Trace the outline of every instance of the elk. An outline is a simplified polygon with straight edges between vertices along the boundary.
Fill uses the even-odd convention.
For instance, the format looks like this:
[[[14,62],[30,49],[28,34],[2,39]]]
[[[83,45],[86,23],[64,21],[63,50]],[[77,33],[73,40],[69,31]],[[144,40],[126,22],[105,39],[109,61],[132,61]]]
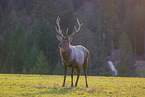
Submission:
[[[78,30],[75,25],[74,27],[75,31],[70,35],[68,35],[68,27],[66,31],[66,35],[65,37],[62,33],[62,31],[60,27],[60,20],[59,15],[56,20],[57,27],[55,27],[57,32],[58,32],[59,35],[57,35],[57,39],[60,40],[60,44],[58,46],[60,50],[60,54],[62,62],[62,63],[64,66],[64,79],[62,87],[66,86],[65,85],[67,71],[68,67],[71,67],[71,87],[73,87],[73,79],[74,69],[76,69],[77,73],[77,77],[75,85],[76,88],[77,86],[77,85],[81,71],[80,69],[80,65],[83,65],[84,72],[86,84],[86,87],[88,87],[87,78],[87,67],[89,55],[89,51],[84,47],[81,45],[72,46],[70,43],[72,40],[72,36],[77,33],[80,29],[82,25],[82,23],[81,25],[78,19],[77,20],[78,26]]]

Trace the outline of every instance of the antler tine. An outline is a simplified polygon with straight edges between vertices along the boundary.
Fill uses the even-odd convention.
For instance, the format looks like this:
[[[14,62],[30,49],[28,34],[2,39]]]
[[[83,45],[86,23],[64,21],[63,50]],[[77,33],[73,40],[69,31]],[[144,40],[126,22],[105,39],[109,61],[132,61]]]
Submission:
[[[79,26],[77,30],[76,26],[74,26],[75,32],[74,32],[68,37],[71,37],[78,32],[83,24],[80,24],[79,20],[78,19],[77,17],[77,22]]]
[[[68,35],[68,29],[67,27],[66,33],[66,37],[70,37]]]
[[[56,26],[55,28],[56,30],[61,36],[62,37],[63,37],[62,30],[60,28],[60,19],[58,15],[56,22],[56,23],[58,27],[58,30]]]

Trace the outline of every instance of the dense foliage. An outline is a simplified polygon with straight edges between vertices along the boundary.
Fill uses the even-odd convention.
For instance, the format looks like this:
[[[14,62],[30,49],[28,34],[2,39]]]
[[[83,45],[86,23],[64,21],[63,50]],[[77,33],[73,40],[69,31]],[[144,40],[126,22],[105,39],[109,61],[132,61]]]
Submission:
[[[56,36],[55,25],[56,27],[55,21],[57,16],[61,16],[61,27],[64,33],[67,27],[69,27],[69,34],[71,34],[74,29],[73,27],[76,23],[76,18],[78,18],[83,25],[79,33],[76,34],[73,38],[72,44],[80,44],[84,46],[89,49],[90,53],[88,68],[88,75],[110,75],[111,73],[107,61],[112,60],[119,73],[119,76],[136,76],[134,64],[134,55],[144,53],[144,45],[145,21],[144,7],[145,3],[144,0],[86,0],[0,0],[0,64],[0,73],[29,73],[52,74],[63,74],[63,68],[59,54],[59,50],[58,47],[59,41],[57,41]]]

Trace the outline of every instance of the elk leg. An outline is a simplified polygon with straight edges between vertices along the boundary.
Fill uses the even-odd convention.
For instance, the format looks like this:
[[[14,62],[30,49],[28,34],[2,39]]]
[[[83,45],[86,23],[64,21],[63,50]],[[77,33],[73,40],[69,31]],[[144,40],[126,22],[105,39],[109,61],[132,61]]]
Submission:
[[[87,69],[87,65],[86,62],[83,66],[85,78],[86,84],[87,89],[88,87],[87,78],[87,74],[86,67]]]
[[[66,86],[65,85],[66,76],[67,72],[67,68],[68,67],[64,66],[64,79],[62,87]]]
[[[81,72],[79,67],[76,68],[77,72],[77,79],[75,85],[76,88],[77,86],[78,80]]]
[[[72,67],[71,79],[71,87],[73,87],[73,77],[74,71],[74,67]]]

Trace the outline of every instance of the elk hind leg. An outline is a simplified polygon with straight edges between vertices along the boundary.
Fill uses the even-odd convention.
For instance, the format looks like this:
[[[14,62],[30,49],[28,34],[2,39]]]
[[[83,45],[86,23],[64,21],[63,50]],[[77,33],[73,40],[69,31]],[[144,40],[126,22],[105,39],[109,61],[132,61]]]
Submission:
[[[85,61],[83,65],[84,72],[86,84],[87,89],[88,88],[87,77],[87,61]]]
[[[74,71],[74,67],[72,67],[71,79],[71,87],[73,87],[73,77]]]

